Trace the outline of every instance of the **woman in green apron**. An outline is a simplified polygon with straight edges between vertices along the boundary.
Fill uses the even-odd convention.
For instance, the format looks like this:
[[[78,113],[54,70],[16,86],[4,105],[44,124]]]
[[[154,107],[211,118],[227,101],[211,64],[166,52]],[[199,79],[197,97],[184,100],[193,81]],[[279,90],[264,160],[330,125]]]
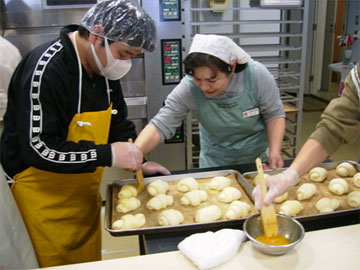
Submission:
[[[163,140],[172,136],[176,127],[180,126],[189,111],[195,113],[199,122],[200,134],[200,167],[206,167],[223,166],[237,164],[254,163],[257,156],[265,162],[265,168],[283,168],[283,161],[281,157],[281,147],[285,129],[285,115],[279,92],[273,77],[264,65],[250,58],[250,56],[228,37],[216,35],[208,35],[196,34],[190,47],[189,53],[184,61],[186,75],[182,80],[168,96],[164,106],[139,135],[135,143],[145,154],[150,151]]]

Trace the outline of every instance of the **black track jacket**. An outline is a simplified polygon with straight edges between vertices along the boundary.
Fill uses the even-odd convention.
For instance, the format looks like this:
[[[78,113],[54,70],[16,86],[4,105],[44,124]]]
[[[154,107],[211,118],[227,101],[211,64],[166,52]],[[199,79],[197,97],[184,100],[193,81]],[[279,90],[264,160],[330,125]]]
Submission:
[[[1,139],[1,163],[6,173],[11,177],[31,166],[42,170],[60,173],[80,173],[93,172],[99,166],[111,166],[112,159],[110,143],[117,141],[125,141],[136,136],[135,125],[127,119],[127,109],[119,81],[109,81],[111,103],[116,114],[112,114],[110,132],[108,144],[102,145],[96,145],[91,141],[80,141],[76,143],[67,141],[68,127],[73,117],[77,112],[79,93],[79,71],[76,53],[68,34],[78,29],[78,25],[70,25],[63,28],[58,39],[39,46],[26,55],[16,68],[9,85],[7,110],[4,116],[4,128]],[[83,67],[81,106],[80,113],[105,110],[109,107],[105,78],[98,75],[90,78]]]

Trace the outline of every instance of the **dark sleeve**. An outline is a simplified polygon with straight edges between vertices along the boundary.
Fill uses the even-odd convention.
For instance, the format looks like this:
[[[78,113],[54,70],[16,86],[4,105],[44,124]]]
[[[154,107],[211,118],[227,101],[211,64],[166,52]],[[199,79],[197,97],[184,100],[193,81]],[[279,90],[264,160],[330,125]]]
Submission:
[[[78,143],[67,141],[68,126],[76,112],[72,103],[78,98],[74,94],[73,82],[69,73],[58,65],[48,65],[45,71],[36,75],[33,68],[25,64],[22,70],[18,70],[12,81],[12,96],[10,97],[13,103],[15,122],[17,136],[16,137],[18,148],[14,147],[10,150],[17,152],[13,155],[20,155],[26,165],[48,171],[66,173],[76,173],[93,172],[99,166],[111,165],[111,150],[110,145],[96,145],[91,141],[79,141]]]

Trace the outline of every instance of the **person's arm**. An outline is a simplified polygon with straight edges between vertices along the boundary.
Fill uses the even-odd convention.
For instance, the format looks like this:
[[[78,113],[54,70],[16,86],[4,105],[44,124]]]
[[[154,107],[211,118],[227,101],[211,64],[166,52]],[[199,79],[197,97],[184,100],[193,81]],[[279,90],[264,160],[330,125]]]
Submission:
[[[135,141],[135,145],[139,148],[144,155],[148,153],[154,149],[157,145],[161,143],[161,137],[159,133],[156,128],[152,125],[148,124],[140,133],[136,139]]]
[[[283,118],[277,118],[270,120],[266,125],[269,147],[269,154],[268,158],[269,168],[271,169],[282,168],[284,165],[283,159],[281,157],[281,150],[285,129],[285,119]]]
[[[312,168],[316,166],[330,155],[336,151],[341,144],[353,141],[359,137],[360,102],[358,93],[360,93],[359,84],[360,86],[360,63],[351,72],[345,82],[345,87],[341,97],[332,100],[330,104],[325,109],[321,117],[321,121],[317,125],[316,129],[303,146],[293,162],[288,169],[278,174],[270,176],[265,179],[269,190],[266,197],[263,202],[259,185],[254,189],[253,194],[255,204],[258,209],[264,204],[268,205],[278,196],[297,184],[300,176],[307,172]]]
[[[144,154],[148,153],[152,150],[165,139],[170,138],[175,134],[176,128],[180,126],[186,117],[187,112],[195,108],[194,99],[190,87],[187,82],[186,76],[172,91],[167,97],[165,101],[165,104],[159,111],[150,121],[148,125],[142,130],[137,138],[136,137],[135,143]]]
[[[297,184],[300,176],[307,172],[312,168],[316,166],[320,163],[327,158],[328,154],[320,143],[314,139],[308,139],[301,149],[297,156],[288,169],[278,174],[266,177],[266,184],[268,188],[267,194],[264,200],[262,198],[262,193],[258,184],[253,191],[253,195],[255,202],[256,208],[260,209],[263,204],[268,205],[277,197],[283,194],[290,188]]]
[[[134,143],[137,147],[144,155],[148,153],[154,149],[157,145],[161,143],[161,137],[159,133],[156,128],[152,125],[148,124],[140,133]],[[148,161],[142,165],[142,168],[144,175],[153,175],[159,173],[165,175],[169,175],[170,171],[166,168],[156,162]]]
[[[255,79],[261,116],[266,125],[266,128],[268,139],[269,148],[268,165],[264,163],[263,165],[265,169],[271,169],[282,168],[284,163],[281,157],[281,148],[285,130],[285,114],[283,105],[280,97],[280,93],[274,78],[266,67],[262,64],[255,61],[254,72],[255,70]]]
[[[166,99],[165,104],[145,128],[139,134],[134,143],[144,155],[150,152],[155,148],[166,138],[171,138],[176,130],[176,127],[180,126],[185,117],[187,112],[195,107],[194,101],[189,86],[186,82],[186,77],[173,90]],[[142,169],[145,175],[152,175],[156,173],[166,174],[164,175],[170,174],[170,171],[155,162],[149,161],[143,164]]]
[[[319,164],[323,161],[328,157],[328,154],[324,148],[317,140],[309,138],[305,143],[298,154],[295,159],[290,166],[290,168],[294,169],[297,173],[300,177],[311,169]]]

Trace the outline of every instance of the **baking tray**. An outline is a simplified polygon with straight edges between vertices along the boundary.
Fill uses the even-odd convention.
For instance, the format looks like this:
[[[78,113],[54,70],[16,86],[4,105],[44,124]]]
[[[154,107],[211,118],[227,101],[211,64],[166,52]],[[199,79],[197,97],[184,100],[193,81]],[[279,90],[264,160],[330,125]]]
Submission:
[[[314,220],[325,218],[340,216],[346,214],[354,213],[359,212],[360,208],[352,208],[346,204],[346,200],[347,194],[355,190],[360,190],[360,188],[356,187],[351,181],[352,177],[340,177],[345,179],[349,184],[349,192],[345,195],[341,195],[341,196],[333,194],[328,190],[328,185],[330,181],[334,176],[339,177],[333,170],[342,162],[347,162],[351,164],[355,167],[358,172],[360,172],[360,165],[353,161],[343,160],[345,161],[325,162],[315,167],[322,167],[329,171],[328,173],[328,177],[325,181],[321,183],[317,183],[310,180],[307,173],[300,177],[299,182],[296,186],[289,189],[288,194],[287,200],[296,200],[296,191],[299,186],[304,183],[311,183],[316,185],[318,190],[321,188],[322,192],[320,195],[318,191],[312,198],[301,201],[299,201],[303,204],[304,208],[299,214],[300,215],[293,217],[301,221]],[[340,207],[333,212],[329,213],[318,213],[315,207],[316,202],[322,197],[326,197],[335,198],[340,201]],[[252,172],[243,173],[241,176],[253,187],[253,179],[257,174],[257,170]],[[271,175],[277,174],[285,170],[287,168],[280,168],[282,169],[270,170],[264,170],[264,173]],[[278,211],[282,203],[276,204],[276,211]],[[310,214],[303,214],[304,210],[308,211]]]
[[[205,223],[195,223],[182,224],[174,226],[154,226],[146,227],[147,225],[141,228],[121,230],[113,230],[111,226],[113,221],[113,215],[123,215],[116,212],[114,205],[115,196],[123,185],[128,184],[136,184],[136,179],[128,179],[126,180],[118,180],[109,183],[107,187],[105,211],[105,216],[104,227],[112,236],[120,236],[140,234],[145,234],[176,231],[182,230],[199,229],[221,226],[229,226],[245,220],[245,218],[229,220],[221,220]],[[174,188],[175,183],[171,184],[170,182],[177,182],[186,177],[193,177],[200,182],[203,180],[217,176],[221,176],[234,175],[235,185],[239,185],[242,190],[242,196],[240,200],[248,202],[252,208],[248,216],[258,213],[252,202],[251,193],[253,188],[241,175],[237,170],[220,170],[218,171],[214,171],[193,173],[179,174],[164,176],[148,177],[144,179],[144,184],[146,185],[158,179],[160,179],[167,182]],[[145,211],[151,211],[144,209],[146,203],[151,197],[147,192],[145,186],[145,190],[141,192],[139,199],[142,201],[142,209]],[[200,207],[206,206],[206,203],[211,204],[210,200],[203,202],[199,207],[194,207],[194,211]],[[135,214],[142,211],[138,209],[128,213]],[[165,209],[160,210],[151,212],[156,215]],[[174,195],[174,205],[177,200]],[[176,209],[176,207],[170,206],[166,208],[172,208]],[[148,219],[148,215],[144,213],[147,219]],[[184,193],[177,192],[181,195]]]

